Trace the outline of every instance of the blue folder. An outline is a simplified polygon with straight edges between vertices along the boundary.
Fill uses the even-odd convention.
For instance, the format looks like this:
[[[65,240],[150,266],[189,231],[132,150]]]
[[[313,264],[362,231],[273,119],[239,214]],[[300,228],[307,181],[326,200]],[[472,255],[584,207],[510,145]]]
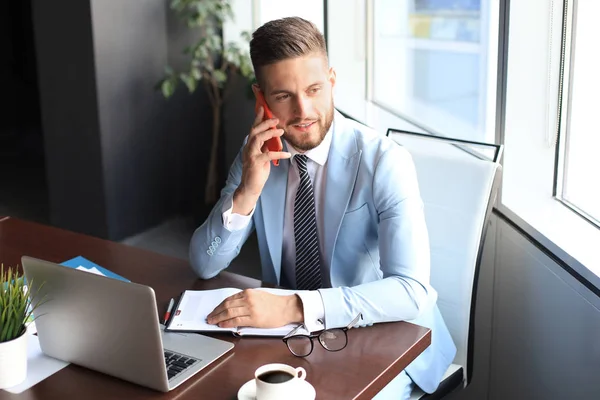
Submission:
[[[120,280],[127,282],[131,281],[127,279],[104,268],[81,256],[78,256],[74,258],[61,263],[61,265],[73,268],[77,268],[81,266],[87,269],[91,269],[95,267],[97,269],[103,274],[108,277]]]

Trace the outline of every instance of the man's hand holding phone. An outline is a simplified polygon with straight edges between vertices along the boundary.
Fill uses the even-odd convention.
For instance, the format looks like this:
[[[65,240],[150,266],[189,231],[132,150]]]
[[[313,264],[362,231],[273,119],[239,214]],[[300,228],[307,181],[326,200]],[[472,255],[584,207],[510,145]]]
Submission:
[[[262,92],[258,87],[254,92],[256,97],[255,112],[257,116],[261,107],[263,110],[263,114],[262,121],[269,119],[274,119],[273,113],[269,108]],[[280,152],[284,149],[280,137],[276,136],[266,141],[265,145],[267,150],[273,152]],[[273,159],[271,163],[275,166],[279,166],[279,159]]]
[[[268,140],[274,138],[278,139],[283,135],[284,131],[277,128],[278,120],[275,118],[263,120],[265,110],[261,104],[258,111],[246,144],[242,152],[242,158],[243,166],[241,183],[234,194],[232,212],[238,214],[245,215],[249,215],[257,201],[269,176],[272,160],[286,159],[291,157],[291,153],[280,151],[269,151],[267,143]]]

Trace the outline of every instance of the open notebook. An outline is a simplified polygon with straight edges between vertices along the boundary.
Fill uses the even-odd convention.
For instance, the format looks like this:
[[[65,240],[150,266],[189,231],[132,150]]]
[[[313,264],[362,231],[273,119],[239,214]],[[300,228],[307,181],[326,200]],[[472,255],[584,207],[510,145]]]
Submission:
[[[232,288],[225,288],[221,289],[196,291],[192,290],[188,290],[183,292],[178,302],[171,313],[171,317],[166,325],[166,331],[194,332],[211,332],[228,331],[240,336],[250,335],[259,336],[284,336],[297,326],[296,324],[286,325],[282,327],[269,329],[245,327],[231,328],[221,328],[215,325],[208,324],[206,321],[208,314],[226,298],[241,291],[240,289]],[[278,295],[289,295],[295,293],[294,291],[268,288],[259,288],[256,290],[263,290]]]

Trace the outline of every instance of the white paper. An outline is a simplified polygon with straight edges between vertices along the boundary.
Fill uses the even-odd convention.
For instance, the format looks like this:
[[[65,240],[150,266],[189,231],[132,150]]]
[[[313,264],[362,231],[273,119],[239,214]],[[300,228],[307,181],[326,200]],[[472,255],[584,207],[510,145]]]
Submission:
[[[90,268],[86,268],[82,266],[80,266],[75,269],[79,270],[92,273],[98,275],[105,276],[102,272],[95,267]]]
[[[221,331],[225,330],[236,331],[232,328],[227,329],[206,323],[207,315],[214,310],[225,298],[234,294],[240,291],[239,289],[225,288],[223,289],[196,291],[186,291],[177,308],[171,311],[173,312],[172,320],[169,326],[173,329],[177,329],[197,331]]]
[[[28,343],[27,377],[23,383],[3,390],[13,393],[20,393],[26,390],[50,376],[69,365],[69,363],[55,359],[44,354],[41,350],[38,337],[34,335],[30,335],[27,339]]]

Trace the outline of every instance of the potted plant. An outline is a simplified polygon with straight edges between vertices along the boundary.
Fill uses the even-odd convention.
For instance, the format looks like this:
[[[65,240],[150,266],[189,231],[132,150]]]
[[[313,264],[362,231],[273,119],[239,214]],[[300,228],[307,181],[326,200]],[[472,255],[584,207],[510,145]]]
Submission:
[[[184,54],[188,55],[190,59],[189,66],[183,71],[174,71],[169,65],[165,69],[165,75],[158,85],[166,99],[173,95],[178,84],[182,81],[191,93],[200,85],[204,86],[211,104],[213,117],[209,166],[207,173],[205,191],[205,204],[213,204],[217,199],[218,189],[217,185],[218,171],[218,148],[221,126],[222,106],[230,94],[233,86],[231,82],[232,78],[242,75],[250,83],[254,81],[254,72],[248,52],[241,49],[239,45],[233,42],[223,44],[221,32],[224,22],[234,18],[230,0],[172,0],[170,6],[185,23],[189,28],[194,29],[198,32],[198,38],[194,44],[184,49]],[[241,36],[247,43],[250,39],[250,34],[244,31]]]
[[[30,302],[29,291],[24,276],[19,274],[17,268],[5,268],[0,264],[0,389],[17,385],[25,380],[27,372],[27,324],[34,310]]]

